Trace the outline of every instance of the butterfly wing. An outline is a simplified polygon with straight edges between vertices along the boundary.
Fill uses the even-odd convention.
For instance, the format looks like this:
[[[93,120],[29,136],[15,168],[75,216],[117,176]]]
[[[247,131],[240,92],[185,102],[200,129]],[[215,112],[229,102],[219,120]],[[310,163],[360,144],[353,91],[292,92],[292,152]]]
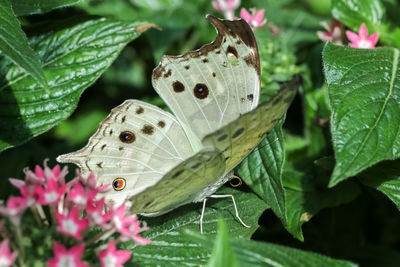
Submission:
[[[206,17],[215,27],[218,33],[215,41],[202,47],[197,50],[186,53],[180,56],[164,56],[159,66],[154,69],[152,79],[153,85],[158,94],[162,97],[181,123],[189,136],[196,135],[199,139],[238,118],[242,114],[254,109],[258,104],[260,85],[260,64],[256,41],[250,26],[243,20],[230,21],[226,20],[220,20],[212,16]],[[201,143],[194,145],[200,150]]]
[[[229,179],[229,176],[221,178],[225,168],[224,158],[221,152],[213,148],[210,148],[202,150],[180,164],[170,171],[160,180],[153,186],[132,197],[130,200],[132,201],[131,211],[134,213],[140,213],[149,216],[156,216],[167,212],[177,207],[187,203],[200,201],[205,198],[204,192],[207,196],[214,192]]]
[[[299,77],[296,77],[289,82],[281,84],[281,89],[268,101],[261,104],[255,109],[243,115],[234,121],[223,127],[217,131],[206,136],[202,142],[204,146],[215,147],[222,151],[226,160],[225,174],[229,172],[243,160],[266,136],[273,128],[287,110],[296,94],[299,83]]]
[[[90,139],[87,145],[78,151],[60,156],[56,159],[60,162],[69,162],[77,164],[85,175],[92,172],[96,175],[99,184],[112,184],[115,178],[125,178],[125,188],[120,191],[113,190],[106,196],[119,204],[126,199],[157,183],[162,177],[177,165],[194,154],[193,149],[185,133],[180,124],[173,115],[153,105],[137,100],[128,100],[119,106],[113,109],[109,116],[101,122],[98,130]]]

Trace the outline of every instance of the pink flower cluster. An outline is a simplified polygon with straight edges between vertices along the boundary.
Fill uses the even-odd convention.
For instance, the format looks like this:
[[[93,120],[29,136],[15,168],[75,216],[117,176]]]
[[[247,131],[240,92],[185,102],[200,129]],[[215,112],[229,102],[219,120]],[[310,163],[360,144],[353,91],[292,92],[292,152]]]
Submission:
[[[349,45],[350,47],[366,49],[371,49],[375,48],[379,37],[379,33],[374,33],[368,36],[368,30],[365,24],[363,22],[359,28],[359,32],[357,33],[347,30],[345,33],[347,37],[350,42]],[[318,31],[317,34],[321,40],[335,43],[339,45],[343,45],[344,41],[344,26],[340,21],[333,19],[330,25],[324,24],[323,25],[327,31],[327,32]]]
[[[224,15],[225,19],[233,20],[234,19],[239,19],[235,15],[235,10],[240,6],[241,0],[216,0],[211,3],[216,10]],[[257,11],[256,8],[250,8],[250,13],[243,7],[240,12],[240,16],[254,29],[263,26],[267,21],[264,17],[264,9]]]
[[[58,164],[52,170],[45,164],[44,169],[36,165],[35,171],[25,170],[26,177],[24,181],[16,179],[10,179],[11,183],[19,189],[21,196],[10,197],[5,206],[0,205],[0,215],[8,219],[15,228],[20,229],[21,217],[27,209],[31,209],[35,216],[40,218],[39,222],[50,226],[55,225],[60,233],[74,238],[76,245],[68,249],[58,242],[53,243],[54,258],[50,259],[46,264],[51,267],[58,266],[71,266],[82,267],[88,265],[80,260],[86,244],[95,244],[100,241],[109,239],[115,233],[120,233],[116,241],[109,241],[107,247],[98,251],[98,257],[102,266],[120,266],[130,258],[132,252],[116,249],[116,243],[131,240],[141,245],[147,245],[151,241],[138,235],[148,227],[141,225],[136,215],[129,215],[124,204],[118,207],[106,204],[104,198],[99,198],[99,193],[103,193],[109,190],[109,186],[96,186],[96,178],[92,173],[86,179],[78,173],[77,177],[66,183],[64,178],[68,172],[66,167],[61,170]],[[0,266],[12,266],[17,254],[9,252],[9,241],[5,240],[0,245]],[[86,235],[90,227],[98,227],[103,230],[94,238],[87,240]],[[49,207],[52,220],[47,218],[44,211],[45,206]],[[5,234],[6,232],[3,226],[4,221],[0,221],[0,232]]]

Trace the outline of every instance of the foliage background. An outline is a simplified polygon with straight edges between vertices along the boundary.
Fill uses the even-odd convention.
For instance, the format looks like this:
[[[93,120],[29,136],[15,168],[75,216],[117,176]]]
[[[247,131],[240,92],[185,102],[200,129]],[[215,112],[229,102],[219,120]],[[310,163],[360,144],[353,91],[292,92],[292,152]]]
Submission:
[[[399,161],[386,161],[364,171],[355,178],[349,179],[331,188],[327,188],[334,164],[334,152],[329,124],[322,122],[331,117],[331,107],[323,67],[322,55],[324,44],[317,38],[316,31],[321,29],[320,21],[329,21],[332,15],[341,20],[352,30],[357,30],[360,23],[366,22],[371,32],[380,30],[382,44],[397,47],[400,42],[398,32],[400,7],[395,0],[379,1],[383,11],[371,15],[366,11],[355,16],[343,7],[344,1],[324,1],[304,0],[300,1],[286,0],[242,0],[242,7],[264,8],[269,22],[280,28],[282,33],[272,37],[268,29],[255,31],[262,57],[263,91],[262,99],[266,99],[278,88],[278,82],[289,80],[292,75],[300,73],[303,77],[304,85],[287,114],[283,132],[277,129],[274,135],[265,140],[258,152],[253,154],[236,170],[265,202],[251,193],[249,188],[244,186],[239,189],[245,194],[237,199],[239,206],[252,206],[242,210],[253,226],[260,225],[249,231],[243,230],[226,210],[230,204],[223,201],[211,201],[210,212],[206,229],[213,237],[217,228],[217,217],[221,216],[228,221],[228,227],[232,237],[250,237],[254,240],[278,244],[315,252],[335,258],[348,260],[364,266],[397,266],[400,259],[399,179],[400,175]],[[84,1],[69,1],[72,6],[50,11],[45,8],[24,13],[45,13],[18,17],[28,38],[47,31],[66,28],[84,21],[102,17],[114,18],[118,21],[145,21],[157,24],[162,30],[150,29],[125,47],[115,61],[96,82],[84,91],[74,113],[51,130],[19,146],[0,152],[0,198],[3,199],[14,193],[6,178],[12,177],[21,178],[24,166],[34,167],[48,157],[51,165],[56,164],[55,159],[58,155],[81,148],[111,109],[127,99],[141,99],[165,108],[161,99],[155,94],[150,82],[151,72],[163,54],[176,55],[195,48],[214,39],[215,31],[203,17],[209,13],[222,17],[212,7],[210,0],[154,0],[150,1],[132,0],[88,0]],[[196,231],[200,205],[193,204],[180,209],[172,214],[160,219],[148,219],[154,230],[147,235],[156,241],[154,247],[134,249],[134,258],[139,262],[151,264],[149,257],[154,253],[160,253],[160,260],[171,252],[154,251],[157,245],[162,246],[163,242],[172,242],[163,233],[168,232],[183,220],[189,220],[191,226],[182,228],[182,233],[189,229]],[[344,52],[328,46],[325,50],[325,74],[329,75],[329,64],[335,66],[335,56]],[[193,242],[207,242],[192,232],[179,241],[183,244],[192,238]],[[285,202],[275,203],[268,198],[281,189]],[[358,61],[371,57],[371,63],[383,56],[379,51],[376,55],[354,55]],[[270,162],[284,162],[283,151],[286,151],[285,170],[274,169]],[[273,171],[260,178],[251,174],[259,173],[259,168]],[[272,143],[277,134],[285,137],[285,149],[282,142]],[[205,250],[203,259],[197,257],[194,263],[206,261],[211,252]],[[239,250],[236,244],[246,241],[240,240],[232,243],[234,252]],[[271,150],[282,149],[281,155],[272,155]],[[257,179],[267,180],[269,184],[257,184]],[[366,2],[374,4],[378,1],[353,1],[357,4]],[[400,116],[397,112],[391,119],[399,121]],[[327,77],[330,88],[336,84]],[[181,259],[187,261],[186,255],[176,255]],[[221,211],[227,213],[222,215],[215,212]],[[227,193],[233,189],[223,188]]]

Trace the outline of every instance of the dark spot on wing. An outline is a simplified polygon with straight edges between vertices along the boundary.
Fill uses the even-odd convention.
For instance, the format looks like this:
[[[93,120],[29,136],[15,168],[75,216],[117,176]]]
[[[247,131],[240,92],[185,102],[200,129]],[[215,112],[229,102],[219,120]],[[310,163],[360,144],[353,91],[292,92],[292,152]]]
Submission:
[[[170,76],[171,76],[172,72],[170,68],[163,76],[165,77],[163,78],[166,78]]]
[[[226,139],[228,136],[229,135],[225,134],[220,136],[219,136],[217,140],[220,142]]]
[[[150,125],[144,125],[142,129],[141,128],[142,133],[143,133],[147,135],[152,135],[154,132],[154,127]]]
[[[241,128],[237,130],[232,136],[233,138],[237,138],[239,136],[243,133],[245,129],[243,128]]]
[[[214,71],[212,74],[213,77],[216,77],[216,73]]]
[[[203,99],[207,97],[209,93],[208,87],[204,84],[200,83],[197,83],[193,90],[196,97],[200,99]]]
[[[241,97],[240,100],[242,103],[246,100],[245,99],[244,97]]]
[[[153,79],[158,80],[165,71],[165,67],[161,65],[160,65],[154,69],[153,72],[152,77],[153,75]]]
[[[254,98],[253,94],[249,94],[248,96],[247,94],[247,99],[252,102],[254,99]]]
[[[163,121],[159,121],[157,125],[161,128],[164,128],[165,126],[165,122]]]
[[[189,64],[188,66],[187,64],[184,68],[187,70],[191,69],[190,68]]]
[[[209,62],[208,59],[203,59],[202,62],[204,63],[208,63]]]
[[[102,162],[100,162],[96,164],[98,168],[102,168]]]
[[[174,91],[177,93],[183,92],[185,89],[184,85],[179,81],[174,81],[176,82],[173,82],[172,86]]]
[[[173,174],[172,178],[176,178],[184,172],[184,170],[180,170],[178,171],[174,174]]]
[[[144,111],[143,107],[138,107],[136,110],[136,114],[140,114],[144,112]]]
[[[126,119],[126,114],[124,117],[123,115],[121,122],[124,123]]]
[[[146,203],[143,205],[143,208],[147,208],[152,202],[151,201]]]
[[[260,68],[258,58],[252,54],[250,54],[244,58],[245,61],[248,66],[253,66],[256,71],[259,77],[260,75]]]
[[[236,48],[232,47],[233,46],[228,46],[227,51],[226,50],[227,54],[231,53],[232,54],[237,58],[239,57]]]
[[[220,54],[222,52],[219,50],[215,52],[217,53],[215,54]]]
[[[124,131],[120,133],[119,138],[121,142],[126,143],[133,143],[136,139],[135,134],[132,132],[128,131]]]
[[[119,147],[119,149],[121,152],[124,148],[123,147]]]
[[[106,144],[104,144],[101,146],[101,150],[105,150],[104,149],[106,146]]]
[[[238,45],[242,44],[241,43],[241,41],[239,40],[235,43]]]

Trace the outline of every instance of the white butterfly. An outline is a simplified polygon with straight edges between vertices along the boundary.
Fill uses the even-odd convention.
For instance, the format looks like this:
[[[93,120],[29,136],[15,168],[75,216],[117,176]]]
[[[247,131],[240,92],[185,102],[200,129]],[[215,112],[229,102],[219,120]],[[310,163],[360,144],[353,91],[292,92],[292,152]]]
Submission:
[[[257,107],[260,93],[260,64],[256,41],[250,26],[243,20],[220,20],[212,16],[206,17],[217,29],[218,34],[214,42],[180,56],[164,56],[153,72],[152,79],[153,86],[175,115],[173,115],[155,106],[138,100],[128,100],[112,110],[111,114],[106,118],[84,148],[75,152],[59,156],[57,161],[76,163],[81,169],[83,174],[94,173],[101,184],[112,184],[114,189],[106,197],[118,203],[131,201],[131,212],[152,216],[160,215],[186,203],[203,201],[232,177],[232,171],[265,137],[283,115],[292,101],[296,92],[294,87],[284,87],[268,102],[262,104]]]

